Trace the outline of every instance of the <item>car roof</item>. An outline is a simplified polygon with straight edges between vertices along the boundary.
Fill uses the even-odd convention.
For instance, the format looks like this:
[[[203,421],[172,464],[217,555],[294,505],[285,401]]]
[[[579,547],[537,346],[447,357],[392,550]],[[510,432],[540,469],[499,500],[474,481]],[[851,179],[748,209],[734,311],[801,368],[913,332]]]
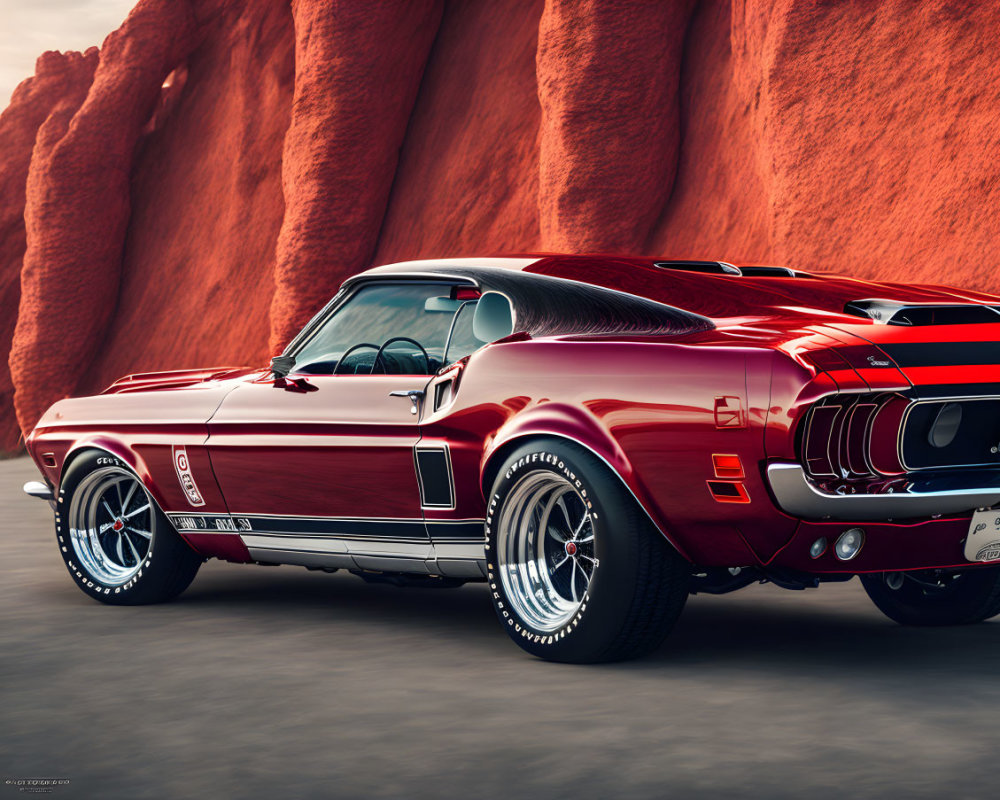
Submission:
[[[810,312],[843,314],[849,304],[872,298],[909,303],[999,303],[1000,297],[969,290],[940,286],[919,286],[862,280],[832,273],[812,272],[784,267],[736,266],[720,261],[669,260],[644,256],[546,254],[515,255],[412,260],[373,268],[346,281],[345,286],[367,278],[404,277],[459,277],[459,272],[495,273],[522,276],[525,281],[543,278],[582,283],[640,297],[712,319],[765,315]]]

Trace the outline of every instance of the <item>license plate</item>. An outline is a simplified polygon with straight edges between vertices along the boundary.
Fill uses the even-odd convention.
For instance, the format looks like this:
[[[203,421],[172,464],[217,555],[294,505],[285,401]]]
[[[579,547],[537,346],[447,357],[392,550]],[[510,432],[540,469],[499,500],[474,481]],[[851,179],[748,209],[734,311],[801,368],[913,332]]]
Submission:
[[[966,540],[964,553],[967,560],[972,561],[989,561],[1000,560],[1000,508],[975,511],[973,515],[970,524],[968,536]]]

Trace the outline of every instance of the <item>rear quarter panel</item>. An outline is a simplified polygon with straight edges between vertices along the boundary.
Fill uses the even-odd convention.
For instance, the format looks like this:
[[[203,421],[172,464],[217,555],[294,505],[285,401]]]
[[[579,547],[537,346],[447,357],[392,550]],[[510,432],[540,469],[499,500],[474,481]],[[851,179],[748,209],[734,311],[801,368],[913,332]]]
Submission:
[[[796,522],[778,511],[769,498],[763,481],[764,433],[768,417],[772,351],[766,348],[684,343],[676,339],[597,340],[582,338],[500,343],[475,353],[464,370],[454,402],[426,418],[425,439],[450,441],[460,504],[458,516],[482,516],[484,505],[478,482],[513,446],[531,436],[557,435],[575,440],[596,453],[616,471],[662,532],[693,562],[704,565],[746,565],[769,560],[793,534]],[[714,479],[712,454],[738,455],[743,463],[749,503],[720,503],[713,497],[706,481]],[[741,410],[740,424],[718,425],[715,410],[717,397]]]

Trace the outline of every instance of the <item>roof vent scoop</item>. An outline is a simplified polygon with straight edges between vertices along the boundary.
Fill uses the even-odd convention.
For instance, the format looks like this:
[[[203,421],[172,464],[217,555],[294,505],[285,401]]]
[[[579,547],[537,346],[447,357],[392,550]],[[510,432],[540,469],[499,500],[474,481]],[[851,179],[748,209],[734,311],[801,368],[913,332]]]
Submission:
[[[739,269],[742,275],[748,277],[800,277],[801,273],[786,267],[772,266],[741,266]]]
[[[886,325],[924,327],[922,326],[1000,323],[1000,308],[988,305],[972,304],[916,304],[880,299],[863,299],[848,302],[843,309],[846,314],[867,318]]]
[[[739,268],[726,262],[716,261],[656,261],[653,265],[658,268],[692,272],[715,274],[725,274],[737,276],[742,274]]]

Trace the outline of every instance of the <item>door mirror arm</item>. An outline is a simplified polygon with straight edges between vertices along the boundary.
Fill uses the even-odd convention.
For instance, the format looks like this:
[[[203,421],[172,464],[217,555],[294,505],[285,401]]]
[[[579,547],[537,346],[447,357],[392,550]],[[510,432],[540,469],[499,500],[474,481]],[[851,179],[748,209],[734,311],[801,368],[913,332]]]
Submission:
[[[282,379],[286,377],[291,371],[295,365],[295,357],[290,355],[280,355],[272,358],[270,362],[270,369],[275,378]]]

